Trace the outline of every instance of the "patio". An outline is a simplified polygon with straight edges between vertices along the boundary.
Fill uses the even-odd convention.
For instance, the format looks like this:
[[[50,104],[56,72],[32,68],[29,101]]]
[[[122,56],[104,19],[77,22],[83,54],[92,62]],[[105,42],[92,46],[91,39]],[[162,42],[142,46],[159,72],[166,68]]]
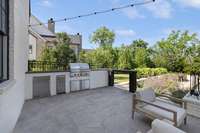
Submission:
[[[150,129],[151,122],[152,121],[138,114],[137,113],[134,122],[131,117],[132,99],[132,94],[127,91],[122,90],[112,87],[105,87],[107,88],[102,88],[74,93],[61,95],[52,97],[28,101],[25,103],[20,117],[15,128],[14,133],[78,133],[135,133],[138,131],[145,133]],[[199,133],[200,127],[200,120],[193,117],[189,117],[187,125],[182,125],[181,129],[189,133]]]

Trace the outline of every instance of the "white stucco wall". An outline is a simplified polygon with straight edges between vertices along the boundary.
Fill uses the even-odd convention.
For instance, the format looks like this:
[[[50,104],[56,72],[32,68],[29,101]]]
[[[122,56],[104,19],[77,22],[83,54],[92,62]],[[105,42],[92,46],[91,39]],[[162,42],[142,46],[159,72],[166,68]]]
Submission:
[[[108,86],[108,71],[103,71],[105,70],[99,71],[101,70],[97,71],[91,71],[90,76],[90,88],[92,89],[97,88],[104,87]]]
[[[61,76],[65,75],[65,91],[66,93],[70,93],[70,72],[53,72],[49,73],[28,73],[26,74],[25,91],[25,98],[26,100],[34,98],[33,97],[33,78],[36,77],[40,77],[49,76],[50,78],[50,92],[51,96],[57,95],[56,94],[56,76]],[[101,88],[99,87],[104,87],[108,86],[108,72],[103,70],[101,71],[91,71],[90,74],[90,89]]]
[[[33,97],[33,79],[34,77],[38,77],[49,76],[50,78],[50,92],[51,96],[57,95],[56,94],[56,78],[57,76],[61,76],[65,75],[65,92],[68,93],[70,92],[70,73],[68,72],[54,72],[50,73],[27,73],[26,75],[25,90],[25,98],[26,100],[34,98]]]
[[[35,37],[31,34],[29,34],[29,45],[32,45],[32,52],[33,53],[29,54],[29,60],[36,60],[36,47],[37,41],[36,37]]]
[[[9,48],[10,54],[9,60],[10,66],[9,64],[10,76],[9,81],[4,82],[0,84],[0,132],[3,133],[11,133],[13,129],[20,114],[24,101],[24,94],[25,74],[26,70],[27,72],[28,50],[28,35],[29,13],[29,1],[27,0],[10,0],[10,21],[9,19],[10,25],[9,24],[10,32],[9,40],[10,46],[10,50]]]

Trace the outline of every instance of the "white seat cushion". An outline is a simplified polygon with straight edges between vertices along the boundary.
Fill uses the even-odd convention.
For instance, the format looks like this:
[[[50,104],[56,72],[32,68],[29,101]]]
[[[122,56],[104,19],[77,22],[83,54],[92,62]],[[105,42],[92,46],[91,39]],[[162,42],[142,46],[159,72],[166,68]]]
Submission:
[[[144,112],[152,114],[157,118],[162,119],[166,119],[173,120],[173,116],[174,116],[172,112],[169,112],[159,108],[149,105],[144,105],[146,106],[141,107],[140,111],[141,110]],[[152,103],[165,108],[172,110],[176,112],[177,112],[177,123],[179,127],[181,125],[183,121],[186,116],[186,110],[182,108],[175,106],[171,104],[166,103],[158,100],[154,101],[156,102],[152,102]]]
[[[151,132],[154,133],[185,133],[185,132],[167,123],[157,119],[153,121],[152,124],[152,128]]]

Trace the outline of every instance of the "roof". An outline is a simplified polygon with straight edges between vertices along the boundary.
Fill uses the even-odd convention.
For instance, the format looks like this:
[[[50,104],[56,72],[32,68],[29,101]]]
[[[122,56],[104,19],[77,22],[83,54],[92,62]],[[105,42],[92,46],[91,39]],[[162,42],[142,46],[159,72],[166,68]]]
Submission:
[[[74,44],[81,44],[82,43],[82,39],[81,35],[68,35],[71,40],[71,43]]]
[[[45,24],[43,24],[42,23],[40,20],[33,15],[31,13],[30,21],[30,25],[34,25],[30,27],[29,30],[31,33],[38,36],[44,40],[49,41],[55,41],[56,35],[56,34],[50,31]],[[81,45],[82,43],[82,36],[77,34],[78,35],[68,35],[71,40],[71,43],[77,45]],[[35,24],[41,24],[43,25],[39,25],[35,26],[34,26]]]
[[[48,29],[46,25],[42,24],[42,25],[33,26],[32,25],[30,29],[39,34],[42,36],[47,37],[56,37],[56,35]],[[30,25],[40,24],[41,23],[40,20],[39,20],[33,15],[31,15],[30,20]]]

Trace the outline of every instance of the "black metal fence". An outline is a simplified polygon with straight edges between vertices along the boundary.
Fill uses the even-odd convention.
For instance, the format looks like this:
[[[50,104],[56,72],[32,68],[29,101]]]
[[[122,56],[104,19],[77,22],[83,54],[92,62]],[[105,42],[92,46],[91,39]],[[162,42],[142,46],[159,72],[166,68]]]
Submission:
[[[68,66],[61,64],[59,64],[55,62],[39,61],[28,61],[28,72],[45,72],[60,71],[64,71],[68,70]]]

